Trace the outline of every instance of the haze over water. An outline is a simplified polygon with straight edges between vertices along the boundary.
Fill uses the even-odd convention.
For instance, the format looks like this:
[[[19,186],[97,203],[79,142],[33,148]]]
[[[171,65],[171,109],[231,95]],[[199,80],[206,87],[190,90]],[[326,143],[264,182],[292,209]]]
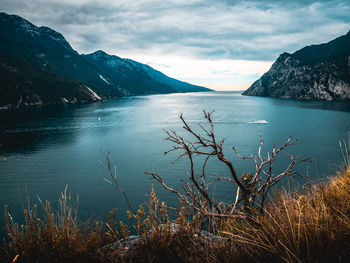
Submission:
[[[172,147],[170,143],[163,140],[166,136],[162,129],[175,130],[184,135],[178,114],[183,113],[188,123],[197,129],[199,123],[205,125],[202,110],[215,111],[213,117],[217,138],[225,138],[226,152],[236,166],[239,173],[253,169],[249,162],[238,159],[232,152],[231,146],[235,146],[242,154],[257,154],[260,133],[263,137],[266,145],[263,152],[270,151],[273,144],[282,145],[290,135],[301,140],[296,145],[289,149],[290,153],[300,154],[304,157],[315,157],[313,163],[301,166],[298,171],[305,175],[309,173],[313,181],[334,173],[342,162],[338,141],[347,138],[347,133],[350,129],[350,106],[348,102],[302,101],[241,96],[238,92],[211,92],[199,93],[141,96],[110,100],[102,103],[64,106],[52,106],[0,112],[0,206],[8,204],[13,215],[22,215],[22,209],[27,207],[27,196],[31,203],[38,203],[36,194],[43,200],[50,200],[55,206],[59,195],[67,184],[73,195],[79,194],[79,210],[83,218],[106,215],[112,207],[118,208],[123,217],[126,206],[124,199],[102,177],[108,178],[106,170],[98,161],[105,162],[104,152],[111,151],[113,165],[117,166],[118,178],[121,186],[127,193],[135,208],[146,199],[146,194],[150,192],[153,183],[160,199],[171,203],[175,203],[176,197],[162,190],[160,186],[144,175],[144,171],[156,170],[171,186],[180,186],[180,179],[186,179],[185,171],[189,168],[186,160],[170,164],[177,157],[177,153],[164,156],[164,152]],[[227,185],[215,189],[217,198],[228,200],[233,197],[231,186]],[[208,168],[208,174],[217,173],[227,174],[226,168],[213,159]],[[276,171],[286,163],[282,160]]]

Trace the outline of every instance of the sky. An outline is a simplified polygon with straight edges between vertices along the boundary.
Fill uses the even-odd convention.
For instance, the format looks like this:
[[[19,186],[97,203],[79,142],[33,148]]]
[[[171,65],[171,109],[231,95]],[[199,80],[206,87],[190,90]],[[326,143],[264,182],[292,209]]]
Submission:
[[[80,53],[89,53],[99,50],[125,58],[129,58],[149,65],[172,77],[217,90],[242,90],[247,88],[265,72],[270,68],[274,60],[283,52],[292,53],[306,45],[323,43],[345,34],[350,30],[350,0],[344,0],[296,0],[290,1],[284,0],[174,0],[32,0],[0,0],[0,11],[20,15],[38,26],[47,26],[63,34],[72,47]]]

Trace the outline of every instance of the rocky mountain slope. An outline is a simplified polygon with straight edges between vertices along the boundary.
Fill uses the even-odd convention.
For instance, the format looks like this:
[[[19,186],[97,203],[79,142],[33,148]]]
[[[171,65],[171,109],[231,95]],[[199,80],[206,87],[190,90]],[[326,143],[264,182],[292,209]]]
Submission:
[[[11,108],[29,105],[42,105],[56,103],[70,103],[94,101],[112,97],[118,97],[128,95],[140,95],[160,93],[208,91],[208,89],[172,79],[146,65],[130,60],[108,55],[101,51],[88,55],[81,55],[73,49],[61,34],[47,27],[38,27],[21,17],[0,12],[0,82],[5,84],[0,85],[0,108]],[[158,72],[157,74],[150,74],[150,72]],[[173,80],[167,82],[163,79]],[[183,83],[182,87],[179,83]]]
[[[350,31],[345,35],[324,44],[308,46],[292,54],[286,53],[281,54],[273,64],[270,70],[264,74],[261,78],[252,84],[243,94],[251,96],[264,96],[284,98],[305,99],[330,100],[350,100]]]

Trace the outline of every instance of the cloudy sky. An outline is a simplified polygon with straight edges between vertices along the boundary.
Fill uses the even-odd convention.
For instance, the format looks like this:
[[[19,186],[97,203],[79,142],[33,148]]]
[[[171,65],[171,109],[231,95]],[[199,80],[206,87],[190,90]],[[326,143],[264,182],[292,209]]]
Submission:
[[[150,65],[173,77],[219,90],[245,89],[270,67],[279,54],[286,51],[291,53],[307,45],[327,42],[336,37],[347,33],[350,29],[350,1],[346,0],[292,0],[256,0],[250,1],[234,0],[71,0],[0,0],[0,11],[22,16],[38,26],[48,26],[62,33],[78,53],[89,53],[100,49],[112,54],[133,59]]]

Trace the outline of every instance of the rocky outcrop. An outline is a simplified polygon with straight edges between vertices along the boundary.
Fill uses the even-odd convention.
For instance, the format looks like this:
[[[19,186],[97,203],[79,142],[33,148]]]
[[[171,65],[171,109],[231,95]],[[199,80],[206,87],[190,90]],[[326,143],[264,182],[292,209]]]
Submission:
[[[278,58],[273,64],[269,71],[265,73],[262,77],[251,85],[243,94],[251,96],[263,96],[283,98],[305,99],[328,100],[350,100],[350,33],[325,44],[309,46],[298,51],[293,54],[283,53]]]

